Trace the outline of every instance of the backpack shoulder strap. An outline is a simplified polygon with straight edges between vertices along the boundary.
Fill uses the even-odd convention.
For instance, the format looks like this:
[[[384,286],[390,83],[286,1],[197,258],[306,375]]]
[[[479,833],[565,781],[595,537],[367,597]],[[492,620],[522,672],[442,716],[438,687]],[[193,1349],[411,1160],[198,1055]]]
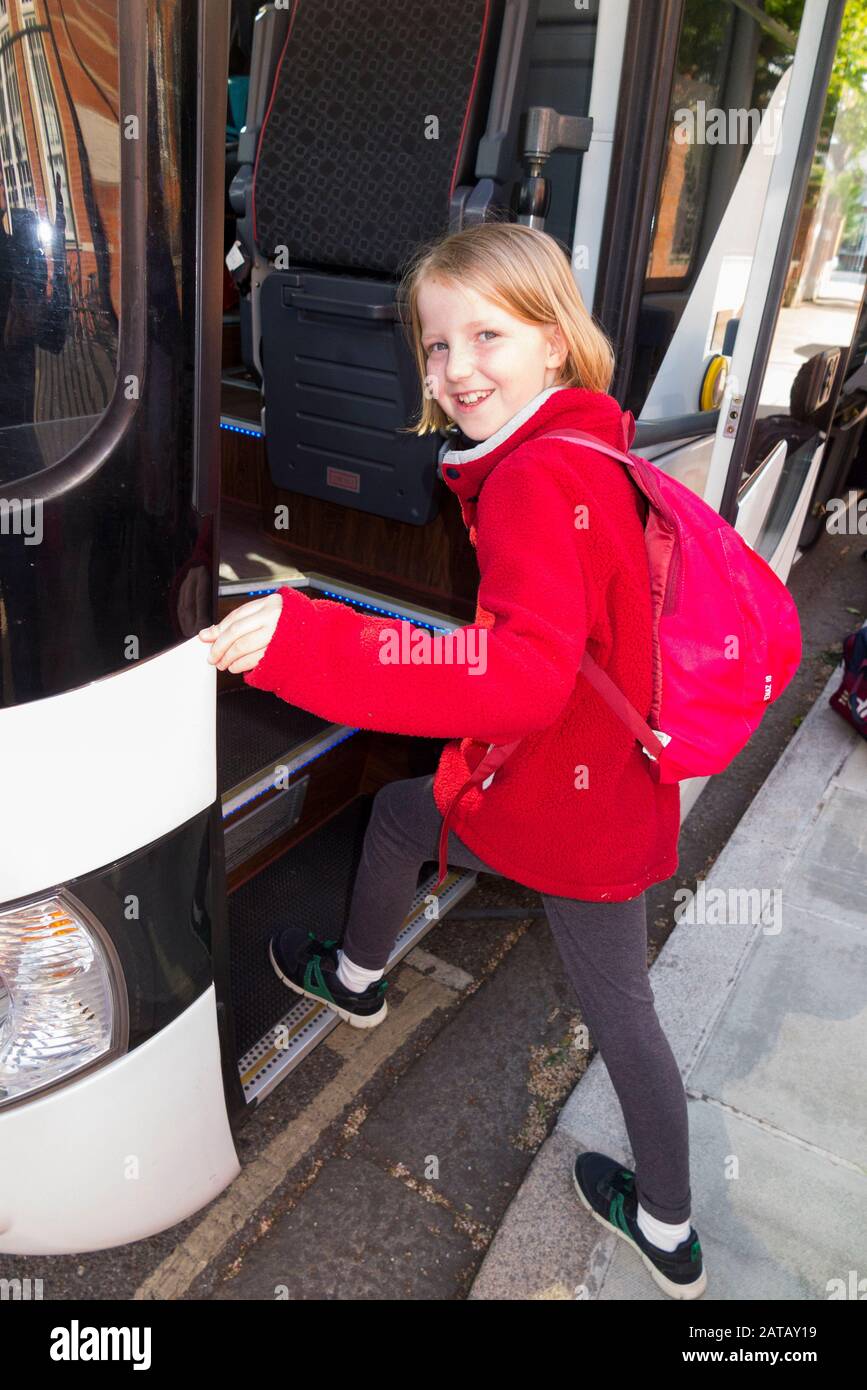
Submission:
[[[664,745],[659,733],[653,730],[606,672],[585,650],[581,665],[580,671],[639,741],[649,756],[655,757]]]
[[[616,448],[583,431],[568,429],[558,429],[547,434],[536,436],[535,439],[548,438],[559,438],[569,442],[580,443],[604,453],[626,465],[628,476],[645,498],[664,514],[668,511],[659,494],[652,473],[652,468],[646,465],[646,461],[638,459],[627,452]]]
[[[653,730],[598,663],[585,651],[580,671],[640,742],[647,755],[655,758],[669,738]],[[629,476],[650,503],[656,500],[645,480],[638,472],[630,455],[607,444],[586,432],[569,429],[561,429],[536,438],[561,438],[569,442],[581,443],[605,453],[627,465]],[[628,447],[635,432],[634,418],[631,412],[624,412],[624,437]]]

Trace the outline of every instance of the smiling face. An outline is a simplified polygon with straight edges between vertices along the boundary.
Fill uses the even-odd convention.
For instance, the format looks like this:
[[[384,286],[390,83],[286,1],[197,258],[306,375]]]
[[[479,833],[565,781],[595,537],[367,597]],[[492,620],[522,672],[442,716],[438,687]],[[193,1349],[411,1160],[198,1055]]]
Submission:
[[[554,324],[532,324],[518,318],[474,289],[428,276],[419,285],[417,299],[429,389],[444,412],[457,423],[467,437],[480,442],[496,432],[541,391],[555,384],[568,352],[559,329]],[[479,393],[475,401],[461,399]]]

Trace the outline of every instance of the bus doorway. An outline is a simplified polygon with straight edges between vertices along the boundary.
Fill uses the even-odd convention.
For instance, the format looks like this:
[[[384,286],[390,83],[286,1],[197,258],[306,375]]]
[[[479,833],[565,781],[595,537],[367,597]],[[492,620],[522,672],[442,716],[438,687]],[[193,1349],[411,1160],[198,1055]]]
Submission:
[[[366,4],[229,4],[224,0],[143,0],[120,11],[116,0],[5,0],[0,8],[2,185],[0,445],[0,764],[4,767],[0,877],[0,1253],[60,1253],[118,1246],[166,1229],[206,1205],[241,1172],[236,1140],[247,1117],[339,1022],[330,1010],[289,995],[268,964],[266,945],[276,923],[296,922],[330,938],[344,919],[373,795],[388,781],[433,771],[444,740],[363,729],[292,706],[208,665],[197,631],[253,597],[287,585],[371,619],[402,619],[435,634],[472,622],[478,574],[472,546],[435,470],[449,439],[406,436],[420,398],[394,292],[403,260],[419,240],[496,215],[548,229],[568,249],[586,300],[618,346],[617,398],[638,417],[634,448],[728,508],[788,573],[825,446],[853,417],[834,410],[851,342],[825,343],[799,409],[809,437],[786,427],[764,448],[761,383],[779,356],[763,326],[777,322],[816,151],[821,162],[844,33],[839,0],[802,0],[779,25],[750,5],[604,0],[450,0],[382,8]],[[474,887],[475,875],[454,869],[438,887],[434,861],[423,866],[388,971]],[[678,111],[754,106],[753,139],[712,151],[675,139]],[[790,138],[752,158],[765,125]],[[702,788],[684,786],[684,817]]]

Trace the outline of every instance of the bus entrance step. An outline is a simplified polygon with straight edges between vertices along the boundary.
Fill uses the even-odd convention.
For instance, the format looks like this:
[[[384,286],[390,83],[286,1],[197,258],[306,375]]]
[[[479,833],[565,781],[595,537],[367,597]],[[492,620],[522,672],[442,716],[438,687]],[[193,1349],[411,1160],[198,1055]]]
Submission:
[[[301,753],[305,750],[304,761],[310,761],[356,730],[335,724],[285,702],[272,693],[245,686],[221,691],[217,699],[217,746],[219,790],[225,806],[244,793],[250,784],[268,776],[276,767],[288,767],[291,772],[299,762]]]
[[[309,780],[317,760],[358,731],[347,726],[334,724],[280,700],[276,695],[247,686],[220,691],[217,698],[217,739],[219,787],[221,796],[227,870],[234,870],[294,825],[300,819]]]
[[[272,934],[284,925],[304,926],[321,939],[340,939],[350,906],[352,892],[373,797],[366,794],[355,799],[337,815],[240,888],[229,899],[231,983],[240,1079],[249,1104],[257,1104],[342,1020],[330,1009],[289,991],[272,970],[267,947]],[[432,860],[421,867],[416,893],[388,961],[386,973],[476,884],[476,874],[467,870],[451,869],[438,890],[434,889],[438,869]],[[436,898],[436,915],[431,912],[431,897]]]

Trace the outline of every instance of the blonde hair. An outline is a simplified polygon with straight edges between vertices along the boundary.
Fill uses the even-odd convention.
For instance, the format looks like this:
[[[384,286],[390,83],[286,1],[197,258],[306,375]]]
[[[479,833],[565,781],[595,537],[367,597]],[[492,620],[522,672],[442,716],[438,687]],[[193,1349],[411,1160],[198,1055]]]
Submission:
[[[549,234],[524,224],[493,220],[474,225],[418,248],[403,274],[397,296],[419,374],[423,397],[421,415],[408,431],[421,436],[437,431],[452,432],[457,426],[425,389],[428,377],[418,305],[418,291],[427,276],[472,287],[516,317],[535,325],[558,325],[568,351],[555,384],[607,392],[614,374],[615,358],[611,343],[585,306],[575,280],[568,255],[559,242]]]

